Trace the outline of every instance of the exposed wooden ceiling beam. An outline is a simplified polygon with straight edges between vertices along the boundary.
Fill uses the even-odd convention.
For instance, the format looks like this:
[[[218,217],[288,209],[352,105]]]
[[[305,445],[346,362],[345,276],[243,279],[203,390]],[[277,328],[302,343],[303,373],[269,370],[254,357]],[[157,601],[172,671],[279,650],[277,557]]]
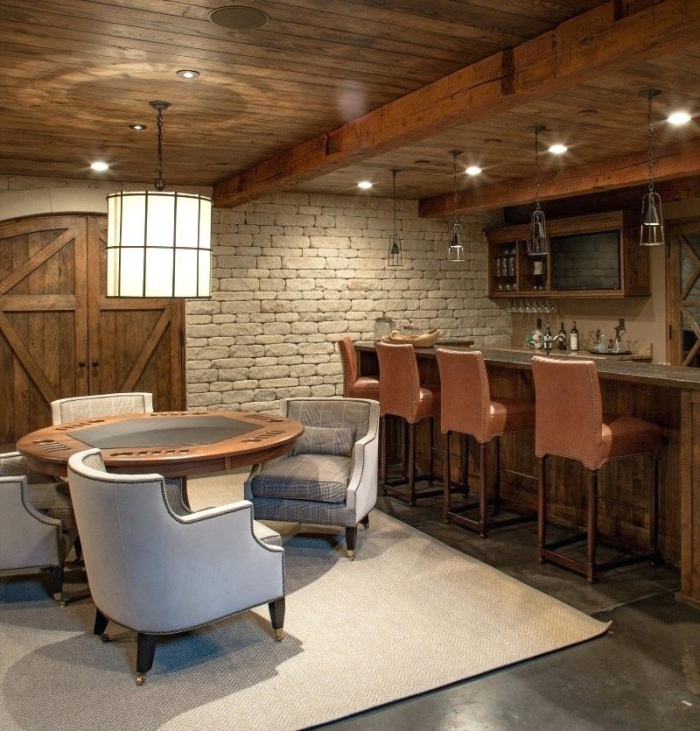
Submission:
[[[541,175],[540,200],[546,200],[565,198],[583,194],[643,184],[648,178],[648,157],[645,151],[640,153],[607,160],[600,163],[560,170]],[[534,177],[511,180],[501,184],[472,189],[460,192],[457,197],[457,212],[464,213],[484,211],[533,202],[535,193]],[[660,181],[696,175],[700,174],[700,141],[672,146],[656,152],[655,156],[654,177]],[[420,200],[419,213],[421,217],[443,217],[453,214],[453,196],[451,194]]]
[[[216,184],[214,191],[214,204],[223,207],[235,206],[271,192],[290,187],[336,169],[428,137],[460,124],[486,119],[610,71],[673,52],[697,40],[700,29],[700,0],[663,0],[652,6],[627,15],[619,0],[610,0],[559,25],[551,31],[464,68],[383,106],[330,132],[315,137]]]

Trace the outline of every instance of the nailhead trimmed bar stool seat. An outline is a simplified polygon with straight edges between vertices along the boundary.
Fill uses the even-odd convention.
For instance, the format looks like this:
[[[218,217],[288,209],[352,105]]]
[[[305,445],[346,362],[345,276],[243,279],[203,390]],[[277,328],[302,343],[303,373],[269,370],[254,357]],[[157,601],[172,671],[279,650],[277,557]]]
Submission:
[[[567,361],[550,358],[533,357],[532,368],[536,392],[536,427],[535,452],[539,462],[539,501],[538,558],[541,563],[550,562],[585,576],[591,584],[600,572],[648,560],[655,566],[661,562],[658,541],[659,464],[662,451],[662,433],[659,425],[629,416],[604,415],[597,371],[594,361]],[[647,454],[653,459],[653,476],[650,506],[650,552],[600,564],[596,562],[598,538],[598,503],[601,498],[598,493],[598,471],[607,461]],[[588,525],[585,533],[552,543],[546,544],[546,460],[550,455],[579,461],[590,473],[588,492]],[[587,541],[587,561],[582,561],[555,550],[582,540]],[[639,509],[641,508],[615,499],[616,503]]]
[[[382,421],[382,444],[381,481],[384,493],[406,501],[412,506],[417,498],[439,495],[442,489],[416,490],[416,480],[427,478],[429,484],[432,488],[433,474],[433,440],[434,418],[440,416],[440,388],[436,386],[421,386],[416,354],[412,345],[397,345],[377,343],[376,348],[379,363],[380,377],[380,414]],[[396,484],[387,484],[387,431],[386,418],[387,414],[401,418],[408,426],[408,455],[406,460],[407,484],[408,490]],[[430,419],[430,464],[428,476],[416,478],[415,454],[416,424],[425,419]]]
[[[520,515],[514,518],[496,519],[500,511],[500,436],[509,433],[534,430],[535,424],[535,406],[532,402],[513,399],[492,399],[485,362],[480,351],[462,352],[438,349],[436,353],[440,375],[442,394],[441,430],[444,436],[444,495],[443,516],[444,520],[478,532],[485,539],[489,530],[535,520],[535,515]],[[458,508],[452,505],[450,471],[450,436],[452,432],[470,436],[480,445],[479,499],[477,504],[469,503]],[[486,446],[495,439],[495,459],[493,479],[493,496],[488,498],[486,479]],[[477,508],[480,512],[477,520],[464,514]],[[488,515],[488,504],[495,506],[493,516]],[[462,460],[466,460],[469,455],[463,453]]]
[[[357,353],[353,341],[348,337],[343,337],[337,344],[341,359],[343,374],[343,396],[347,398],[361,398],[379,400],[380,396],[379,380],[371,377],[359,377],[359,373]]]

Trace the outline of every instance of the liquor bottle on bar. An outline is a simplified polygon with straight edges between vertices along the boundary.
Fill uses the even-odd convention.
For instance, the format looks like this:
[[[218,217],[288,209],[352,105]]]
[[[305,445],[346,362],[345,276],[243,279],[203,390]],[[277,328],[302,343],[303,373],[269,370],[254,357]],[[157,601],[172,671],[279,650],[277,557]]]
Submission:
[[[545,337],[550,338],[551,340],[552,334],[549,321],[548,323],[547,321],[546,326],[545,333]]]
[[[573,325],[570,334],[570,347],[572,352],[578,352],[579,348],[579,335],[578,331],[576,327],[576,323],[574,320]]]
[[[560,330],[558,334],[560,337],[558,344],[559,350],[564,351],[567,349],[567,337],[563,321],[560,324]]]

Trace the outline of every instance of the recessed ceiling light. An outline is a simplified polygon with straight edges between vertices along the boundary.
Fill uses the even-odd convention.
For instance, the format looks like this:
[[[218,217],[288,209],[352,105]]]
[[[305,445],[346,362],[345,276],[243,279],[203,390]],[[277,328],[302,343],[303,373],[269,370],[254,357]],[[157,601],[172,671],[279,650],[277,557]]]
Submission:
[[[358,183],[358,187],[362,190],[368,190],[372,188],[373,187],[373,183],[369,181],[362,181]]]
[[[195,70],[186,69],[176,71],[176,75],[180,77],[188,80],[192,80],[198,78],[201,73]]]
[[[678,111],[673,113],[668,117],[667,121],[671,124],[675,126],[681,126],[686,124],[691,121],[691,116],[688,112],[684,111]]]
[[[129,127],[133,130],[138,131],[142,131],[148,128],[145,124],[136,123],[134,124],[130,124]]]
[[[566,145],[559,143],[549,146],[549,152],[556,155],[560,155],[565,153],[568,151],[568,147]]]
[[[110,166],[106,162],[102,161],[94,161],[90,166],[93,171],[100,172],[104,172],[108,170]]]
[[[213,23],[230,30],[244,31],[260,28],[268,22],[269,18],[265,13],[255,8],[243,6],[226,6],[214,10],[210,15],[210,19]]]
[[[477,176],[482,173],[482,169],[481,168],[475,165],[473,165],[466,168],[466,174],[470,176]]]

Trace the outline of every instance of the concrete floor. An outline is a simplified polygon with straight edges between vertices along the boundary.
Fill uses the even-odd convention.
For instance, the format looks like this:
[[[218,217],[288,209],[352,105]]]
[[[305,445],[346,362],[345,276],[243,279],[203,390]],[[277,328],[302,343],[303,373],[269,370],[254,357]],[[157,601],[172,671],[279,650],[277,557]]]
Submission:
[[[613,627],[605,637],[410,699],[385,706],[327,726],[344,731],[433,731],[560,731],[700,731],[700,610],[673,598],[679,583],[678,572],[670,568],[630,567],[605,574],[598,583],[590,587],[582,578],[552,566],[539,566],[534,559],[535,526],[526,525],[492,534],[488,540],[440,521],[440,499],[423,500],[413,509],[391,499],[380,500],[379,508],[411,524],[442,541],[604,621],[613,621]]]

